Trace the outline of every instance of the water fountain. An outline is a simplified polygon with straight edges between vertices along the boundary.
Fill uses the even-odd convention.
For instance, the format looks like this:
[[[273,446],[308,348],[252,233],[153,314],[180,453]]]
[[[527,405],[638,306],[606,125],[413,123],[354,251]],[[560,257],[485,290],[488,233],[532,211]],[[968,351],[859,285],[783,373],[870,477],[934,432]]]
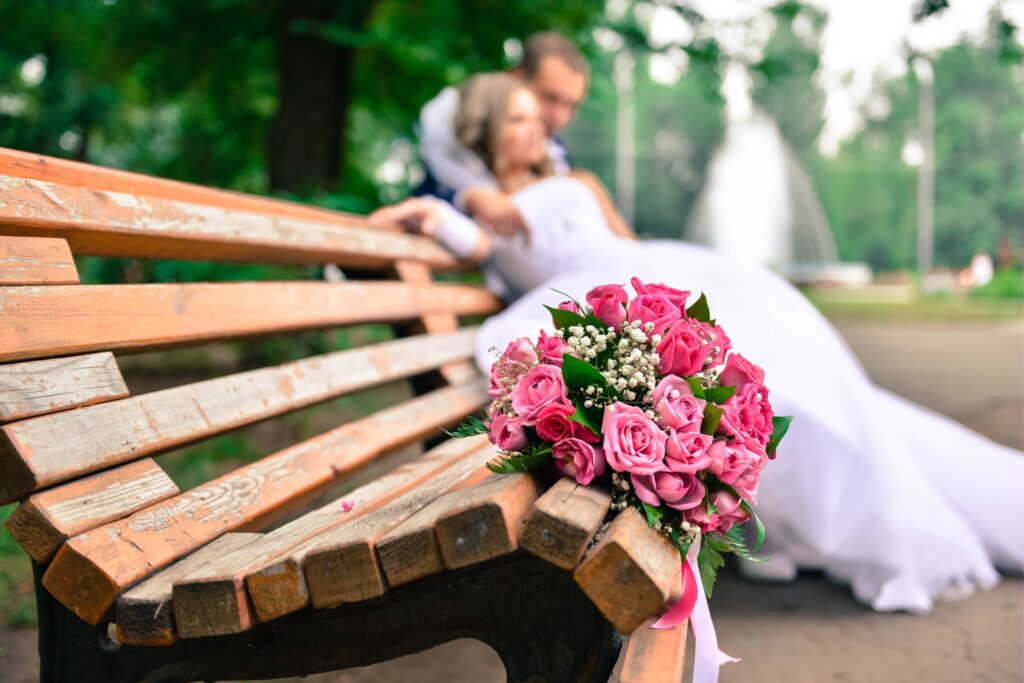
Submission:
[[[773,268],[795,282],[865,284],[871,281],[871,271],[866,264],[839,262],[836,246],[824,212],[810,179],[773,119],[751,106],[743,84],[725,90],[729,122],[724,139],[711,161],[707,181],[690,216],[684,233],[687,240],[708,245],[739,260]]]

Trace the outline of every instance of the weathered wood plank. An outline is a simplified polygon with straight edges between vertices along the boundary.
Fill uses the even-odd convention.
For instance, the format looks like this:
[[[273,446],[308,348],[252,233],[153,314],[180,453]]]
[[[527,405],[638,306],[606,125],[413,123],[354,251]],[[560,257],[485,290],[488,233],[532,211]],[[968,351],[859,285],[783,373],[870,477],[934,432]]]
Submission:
[[[45,573],[44,584],[53,596],[88,623],[98,623],[110,608],[118,594],[146,576],[221,535],[237,529],[296,498],[322,488],[340,477],[345,477],[380,454],[435,433],[439,425],[452,424],[486,402],[485,382],[478,382],[442,389],[345,425],[267,457],[178,496],[145,509],[124,519],[70,539],[64,544]]]
[[[357,390],[423,372],[451,360],[471,356],[477,328],[467,328],[452,334],[408,338],[334,353],[142,395],[118,401],[17,422],[0,427],[0,445],[7,443],[6,453],[0,450],[0,480],[0,503],[19,497],[30,491],[95,470],[168,449]]]
[[[12,536],[37,563],[46,564],[64,541],[71,537],[123,517],[179,493],[178,487],[153,460],[148,458],[35,494],[16,509],[5,524]]]
[[[256,620],[246,593],[246,576],[264,567],[280,564],[276,560],[293,556],[300,547],[341,525],[349,525],[442,471],[481,445],[477,439],[468,443],[458,440],[451,440],[414,461],[398,468],[344,496],[346,507],[336,500],[262,536],[252,543],[220,557],[176,583],[173,594],[173,607],[178,615],[179,633],[185,638],[237,633],[248,629]]]
[[[87,355],[0,365],[0,422],[7,422],[126,397],[129,393],[113,355],[109,351]]]
[[[66,285],[79,283],[79,276],[69,247],[66,241],[61,239],[32,237],[13,237],[0,235],[0,285]]]
[[[416,330],[431,334],[451,333],[460,327],[458,319],[454,314],[446,312],[429,313],[421,317]],[[429,285],[433,283],[433,278],[429,266],[423,263],[407,261],[400,261],[395,264],[395,271],[404,282],[415,285]],[[447,363],[441,366],[440,372],[445,381],[451,384],[458,384],[471,379],[479,373],[474,360],[461,360]]]
[[[213,339],[231,339],[297,330],[359,323],[406,320],[441,310],[460,315],[485,314],[497,309],[498,301],[482,288],[460,285],[411,286],[398,282],[348,282],[337,283],[317,282],[285,282],[58,286],[36,287],[5,287],[0,290],[0,306],[5,324],[0,327],[0,361],[118,349],[137,351],[197,343]]]
[[[0,174],[0,224],[6,234],[67,239],[73,253],[106,256],[248,262],[310,264],[335,263],[343,266],[385,268],[398,259],[421,261],[440,268],[452,268],[460,263],[451,253],[429,238],[370,227],[361,219],[323,221],[165,199],[156,197],[78,187]]]
[[[521,473],[506,475],[493,475],[480,485],[449,493],[441,504],[447,508],[445,513],[439,516],[436,527],[436,538],[445,567],[455,569],[479,563],[515,551],[527,518],[539,494],[537,481],[532,474]]]
[[[279,199],[273,199],[166,179],[5,148],[0,148],[0,175],[43,181],[100,191],[116,192],[244,211],[310,220],[344,226],[369,227],[380,229],[401,230],[399,226],[372,225],[363,217]]]
[[[599,543],[586,557],[573,574],[577,582],[599,610],[620,633],[627,635],[633,632],[645,621],[661,611],[668,599],[673,582],[681,572],[681,559],[678,552],[663,535],[649,527],[636,508],[628,507],[619,513],[608,527]]]
[[[170,645],[178,640],[172,603],[172,590],[174,582],[188,577],[209,563],[261,537],[259,533],[228,533],[216,539],[200,549],[152,576],[119,597],[116,604],[117,639],[120,643],[132,645]]]
[[[357,602],[383,595],[388,586],[378,563],[375,550],[377,541],[386,533],[442,494],[451,490],[459,490],[483,480],[489,474],[485,464],[495,456],[494,447],[487,446],[406,494],[366,516],[329,532],[318,538],[315,547],[307,553],[304,564],[306,583],[313,606],[317,608],[331,607],[348,602]]]
[[[687,622],[671,629],[651,629],[656,617],[648,620],[629,636],[623,652],[618,678],[619,683],[678,683],[683,680],[684,673],[687,632]],[[670,599],[672,603],[680,599],[682,592],[681,575],[674,579]]]
[[[607,514],[611,503],[611,494],[594,487],[581,486],[569,478],[562,478],[538,499],[520,541],[522,548],[566,570],[573,570],[581,560],[588,544]]]

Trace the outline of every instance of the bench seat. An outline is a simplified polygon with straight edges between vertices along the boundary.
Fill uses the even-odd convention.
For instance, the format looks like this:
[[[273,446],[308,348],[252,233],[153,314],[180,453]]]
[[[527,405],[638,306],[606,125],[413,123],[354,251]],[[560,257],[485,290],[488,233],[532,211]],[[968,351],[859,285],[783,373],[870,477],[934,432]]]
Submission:
[[[0,149],[0,503],[20,501],[6,527],[35,563],[43,681],[182,681],[302,675],[373,663],[469,635],[488,643],[500,654],[511,680],[607,680],[618,658],[620,680],[680,680],[686,630],[656,631],[646,628],[678,588],[680,565],[676,551],[631,509],[607,523],[609,493],[536,474],[493,475],[485,465],[498,454],[483,436],[444,440],[441,432],[487,404],[487,382],[474,367],[475,320],[500,308],[496,298],[458,276],[437,282],[436,271],[468,269],[432,241],[348,215]],[[117,362],[123,354],[369,324],[387,324],[392,339],[132,395]],[[161,454],[306,408],[395,381],[410,384],[413,398],[375,410],[183,491],[161,466]],[[307,280],[211,283],[81,284],[76,256],[343,266],[346,278],[338,282]]]

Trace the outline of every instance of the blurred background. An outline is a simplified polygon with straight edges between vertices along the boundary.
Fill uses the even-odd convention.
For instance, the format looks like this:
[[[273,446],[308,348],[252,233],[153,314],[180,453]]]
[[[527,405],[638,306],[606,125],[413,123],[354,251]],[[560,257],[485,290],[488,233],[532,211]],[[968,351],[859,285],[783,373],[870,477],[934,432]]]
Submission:
[[[634,0],[178,0],[5,0],[0,3],[0,146],[361,213],[402,198],[422,179],[415,128],[420,107],[443,87],[477,72],[515,66],[530,32],[557,29],[576,41],[592,63],[590,98],[564,135],[576,165],[599,174],[642,236],[695,240],[784,272],[834,322],[878,383],[956,419],[1002,443],[1022,447],[1022,226],[1024,222],[1024,141],[1023,0],[688,0],[643,2]],[[725,680],[847,680],[1021,680],[1021,583],[1013,579],[987,595],[939,608],[930,618],[872,615],[822,577],[803,576],[797,585],[757,591],[727,576],[716,608],[724,643],[753,663],[726,669]],[[133,394],[226,373],[380,339],[383,329],[370,327],[119,358]],[[169,472],[183,489],[387,402],[390,397],[372,393],[342,399],[164,456]],[[0,681],[34,680],[34,612],[28,560],[0,529]],[[78,260],[84,283],[320,277],[318,269],[85,258]],[[436,667],[466,660],[473,681],[496,675],[493,652],[468,649],[435,656]],[[421,662],[323,680],[399,680],[433,665]],[[897,637],[920,643],[920,648],[878,657],[880,645]],[[807,650],[825,623],[850,646],[830,649],[828,637]]]

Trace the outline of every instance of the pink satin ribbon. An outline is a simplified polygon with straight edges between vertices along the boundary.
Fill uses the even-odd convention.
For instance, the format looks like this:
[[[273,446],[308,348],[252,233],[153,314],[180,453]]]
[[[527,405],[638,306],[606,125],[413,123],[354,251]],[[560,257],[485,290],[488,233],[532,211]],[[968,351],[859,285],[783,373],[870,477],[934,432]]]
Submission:
[[[718,648],[717,639],[703,585],[699,578],[699,570],[696,564],[696,560],[700,547],[699,536],[689,549],[682,565],[682,598],[651,626],[656,629],[670,629],[678,626],[688,619],[694,636],[695,648],[694,665],[692,683],[717,683],[720,666],[725,663],[741,661],[723,652]]]

